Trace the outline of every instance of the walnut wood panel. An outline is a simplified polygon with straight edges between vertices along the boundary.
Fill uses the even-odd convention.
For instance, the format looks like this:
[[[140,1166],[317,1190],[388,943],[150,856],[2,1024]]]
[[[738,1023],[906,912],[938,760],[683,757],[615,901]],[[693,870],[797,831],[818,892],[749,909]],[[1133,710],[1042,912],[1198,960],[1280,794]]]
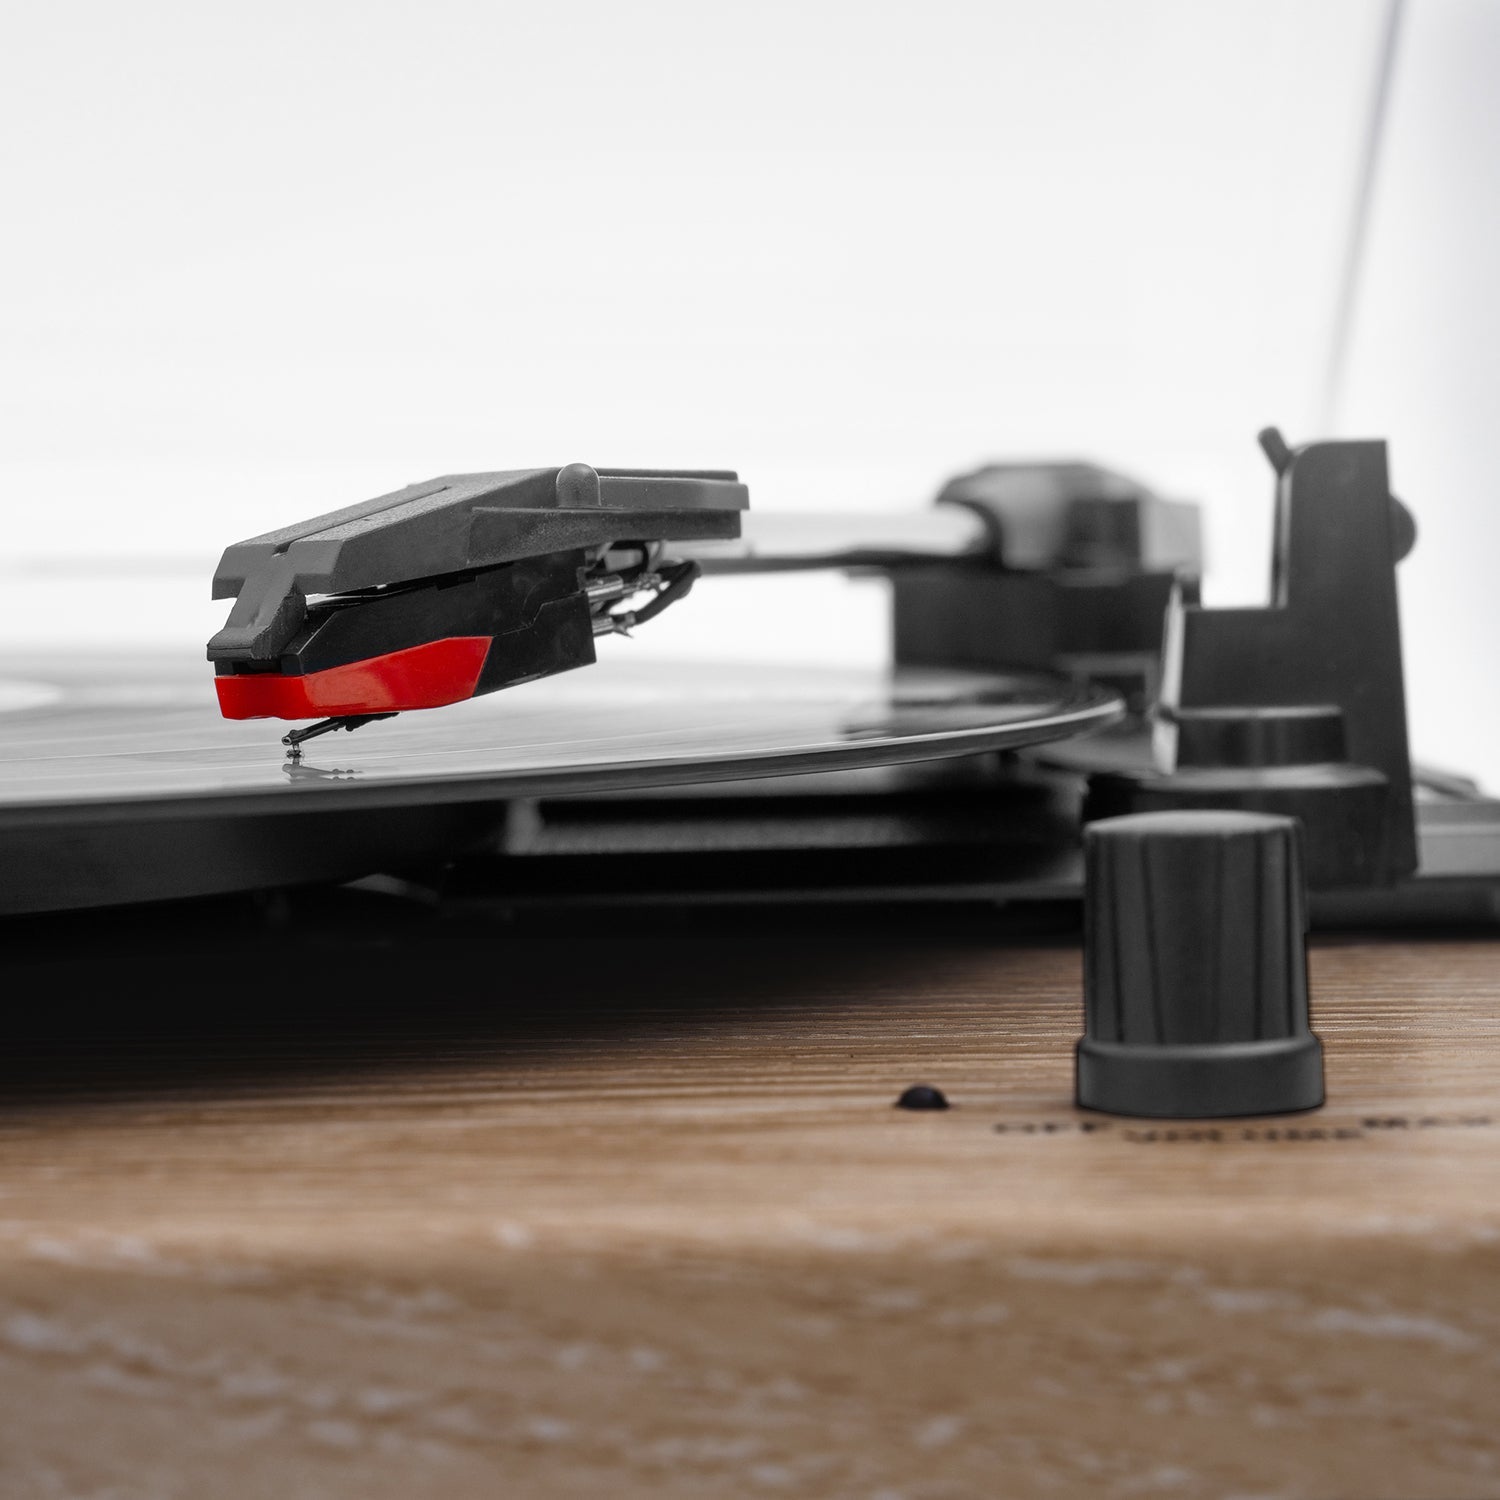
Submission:
[[[24,953],[5,968],[14,1033],[0,1083],[0,1494],[20,1497],[805,1496],[921,1500],[1006,1496],[1480,1497],[1500,1488],[1500,942],[1324,943],[1313,951],[1314,1022],[1327,1044],[1329,1107],[1299,1118],[1167,1127],[1080,1116],[1070,1105],[1070,1048],[1079,1028],[1080,954],[1068,943],[1010,947],[975,933],[817,931],[806,923],[648,934],[330,933],[285,949],[295,972],[266,975],[280,938],[244,943],[163,945],[47,963]],[[956,1104],[947,1114],[901,1113],[890,1102],[912,1081],[940,1084]],[[66,991],[116,986],[81,1010]]]

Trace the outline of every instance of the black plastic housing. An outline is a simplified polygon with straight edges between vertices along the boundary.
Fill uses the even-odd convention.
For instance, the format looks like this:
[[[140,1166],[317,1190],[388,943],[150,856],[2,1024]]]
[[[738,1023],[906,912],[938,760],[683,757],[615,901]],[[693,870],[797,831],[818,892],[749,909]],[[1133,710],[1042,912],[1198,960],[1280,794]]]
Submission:
[[[1266,608],[1205,609],[1178,595],[1168,607],[1154,767],[1094,776],[1084,812],[1088,820],[1156,809],[1237,808],[1298,818],[1305,827],[1308,882],[1320,889],[1389,885],[1416,870],[1417,856],[1395,569],[1411,539],[1390,491],[1384,442],[1337,440],[1286,451],[1279,469],[1271,604]]]
[[[1133,709],[1143,713],[1157,695],[1163,623],[1175,583],[1184,585],[1193,599],[1203,559],[1197,506],[1162,499],[1127,477],[1086,463],[990,465],[950,481],[938,495],[938,504],[963,506],[984,518],[990,541],[987,554],[893,571],[894,656],[899,665],[1045,670],[1104,683],[1122,692]]]

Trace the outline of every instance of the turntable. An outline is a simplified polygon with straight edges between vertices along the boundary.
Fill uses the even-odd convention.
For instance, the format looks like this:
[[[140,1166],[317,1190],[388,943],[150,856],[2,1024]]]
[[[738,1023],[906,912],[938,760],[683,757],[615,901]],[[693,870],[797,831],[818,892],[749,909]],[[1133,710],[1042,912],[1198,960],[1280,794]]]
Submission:
[[[1203,608],[1196,512],[1090,464],[994,466],[953,480],[929,513],[818,525],[758,516],[735,473],[566,467],[444,477],[230,546],[213,581],[229,615],[202,658],[26,655],[0,666],[0,898],[13,1014],[0,1230],[19,1299],[0,1330],[12,1447],[48,1453],[62,1492],[95,1492],[122,1471],[70,1443],[81,1419],[103,1455],[148,1449],[193,1410],[196,1448],[176,1465],[212,1489],[229,1455],[279,1432],[288,1446],[255,1467],[317,1492],[414,1493],[438,1464],[445,1493],[667,1492],[742,1493],[745,1472],[826,1494],[993,1492],[993,1471],[922,1488],[943,1433],[968,1431],[1039,1494],[1077,1489],[1083,1452],[1099,1475],[1157,1472],[1182,1493],[1375,1493],[1492,1493],[1500,1072],[1493,1046],[1500,989],[1500,806],[1463,779],[1410,765],[1395,576],[1417,533],[1376,441],[1287,444],[1268,429],[1277,523],[1267,607]],[[597,639],[643,631],[728,573],[873,570],[893,580],[890,672],[595,660]],[[702,1439],[687,1457],[652,1426],[674,1402],[691,1405]]]

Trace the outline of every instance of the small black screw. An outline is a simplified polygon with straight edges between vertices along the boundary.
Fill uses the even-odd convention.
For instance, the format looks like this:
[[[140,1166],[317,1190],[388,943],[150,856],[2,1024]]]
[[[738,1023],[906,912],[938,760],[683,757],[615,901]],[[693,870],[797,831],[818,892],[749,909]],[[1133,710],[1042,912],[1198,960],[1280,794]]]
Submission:
[[[895,1102],[895,1107],[910,1110],[945,1110],[950,1107],[947,1098],[941,1090],[935,1087],[923,1084],[918,1084],[906,1088]]]

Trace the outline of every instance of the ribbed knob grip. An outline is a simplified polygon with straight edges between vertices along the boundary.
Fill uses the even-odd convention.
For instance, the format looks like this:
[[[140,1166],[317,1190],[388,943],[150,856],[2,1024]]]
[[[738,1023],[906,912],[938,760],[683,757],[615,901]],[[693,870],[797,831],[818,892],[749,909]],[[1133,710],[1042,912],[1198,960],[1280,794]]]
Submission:
[[[1085,829],[1085,1035],[1077,1050],[1077,1095],[1080,1106],[1121,1114],[1189,1118],[1275,1113],[1312,1108],[1323,1102],[1322,1048],[1309,1028],[1305,948],[1305,900],[1297,822],[1289,818],[1231,811],[1185,811],[1134,815],[1095,822]]]

